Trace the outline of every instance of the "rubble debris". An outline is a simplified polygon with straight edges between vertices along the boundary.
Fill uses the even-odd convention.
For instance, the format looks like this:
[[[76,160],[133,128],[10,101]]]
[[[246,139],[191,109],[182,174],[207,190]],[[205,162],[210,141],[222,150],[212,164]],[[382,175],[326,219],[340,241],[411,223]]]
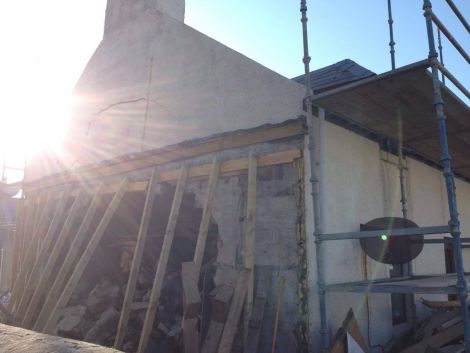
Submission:
[[[85,341],[91,342],[99,344],[106,344],[109,337],[115,334],[116,327],[119,319],[119,312],[111,306],[106,310],[102,313],[99,319],[87,333],[84,338]]]
[[[110,304],[114,304],[118,305],[117,303],[121,293],[121,290],[118,284],[112,284],[109,280],[105,280],[99,284],[89,293],[88,297],[84,303],[88,309],[92,313],[102,313]]]
[[[422,301],[426,306],[432,310],[432,315],[421,323],[415,332],[408,340],[404,339],[401,340],[404,347],[394,347],[393,352],[408,353],[426,353],[424,352],[455,353],[464,352],[463,341],[464,335],[463,328],[463,324],[459,307],[452,301],[447,302],[427,301]]]
[[[83,320],[87,309],[85,305],[78,305],[76,306],[68,307],[62,311],[60,320],[57,325],[57,330],[58,334],[70,338],[80,338],[80,331],[79,327]]]

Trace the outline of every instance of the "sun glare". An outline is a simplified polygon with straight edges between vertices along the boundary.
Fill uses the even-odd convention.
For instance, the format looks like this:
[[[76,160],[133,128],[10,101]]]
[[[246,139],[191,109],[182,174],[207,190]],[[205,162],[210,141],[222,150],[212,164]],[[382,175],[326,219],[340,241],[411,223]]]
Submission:
[[[8,182],[18,180],[18,172],[8,175],[8,167],[12,170],[24,167],[26,161],[34,159],[35,156],[43,152],[56,153],[60,154],[60,149],[65,136],[71,108],[71,97],[64,95],[60,97],[55,96],[51,97],[46,88],[45,92],[28,95],[28,99],[22,103],[19,98],[16,102],[9,102],[0,116],[2,128],[0,134],[0,156],[2,160],[2,165],[7,167],[6,177]]]

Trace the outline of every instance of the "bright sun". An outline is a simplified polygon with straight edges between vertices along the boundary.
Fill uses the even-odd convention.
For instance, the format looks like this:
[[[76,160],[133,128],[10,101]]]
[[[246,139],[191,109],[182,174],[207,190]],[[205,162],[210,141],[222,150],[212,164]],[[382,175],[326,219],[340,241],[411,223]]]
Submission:
[[[38,92],[35,94],[28,94],[28,102],[22,102],[20,97],[13,102],[8,102],[0,117],[0,121],[2,128],[0,134],[0,146],[2,174],[5,165],[5,174],[1,176],[6,177],[8,182],[16,181],[22,178],[22,172],[17,169],[24,168],[26,161],[31,160],[38,154],[44,152],[53,152],[60,153],[61,144],[64,140],[70,113],[71,101],[70,96],[65,95],[61,97],[52,97],[48,94],[47,89],[43,92]]]

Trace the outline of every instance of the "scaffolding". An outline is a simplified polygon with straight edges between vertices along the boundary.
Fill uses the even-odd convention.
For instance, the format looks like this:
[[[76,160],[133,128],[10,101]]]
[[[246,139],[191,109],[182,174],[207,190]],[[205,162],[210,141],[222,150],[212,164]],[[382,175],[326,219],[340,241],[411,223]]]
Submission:
[[[465,96],[470,99],[470,92],[443,66],[441,33],[445,36],[460,55],[470,64],[470,57],[433,11],[430,0],[423,0],[423,6],[429,49],[428,59],[397,69],[395,65],[395,43],[393,33],[392,0],[387,0],[390,43],[389,41],[392,71],[387,73],[317,94],[311,89],[307,27],[307,7],[306,0],[301,0],[301,7],[304,51],[305,83],[306,88],[304,106],[307,113],[312,192],[314,223],[314,236],[316,247],[317,281],[320,311],[320,332],[322,349],[327,352],[329,345],[327,310],[327,292],[345,292],[370,293],[451,294],[458,295],[464,330],[465,346],[470,348],[470,329],[467,280],[464,270],[462,256],[462,241],[456,197],[456,190],[448,140],[448,129],[444,112],[444,98],[449,99],[453,105],[464,104],[445,87],[445,77]],[[331,97],[359,88],[369,85],[373,88],[377,82],[387,82],[389,78],[403,77],[421,72],[427,73],[431,70],[430,88],[422,87],[422,92],[427,90],[433,105],[433,114],[438,124],[438,134],[434,138],[439,147],[436,152],[431,151],[432,164],[439,167],[442,171],[445,182],[450,219],[447,225],[413,228],[389,229],[329,234],[325,233],[321,217],[324,211],[323,182],[323,125],[327,113],[336,114],[341,113],[341,109],[335,110],[335,105]],[[327,284],[325,280],[323,260],[324,252],[324,242],[376,237],[385,234],[389,237],[424,235],[450,234],[452,238],[456,271],[456,275],[440,275],[418,276],[411,273],[407,276],[346,283]],[[403,140],[403,133],[406,129],[401,110],[395,110],[394,118],[397,122],[397,134],[396,149],[398,160],[401,196],[400,200],[403,218],[408,218],[403,159],[406,154],[415,156]],[[470,26],[452,0],[445,1],[469,34]],[[366,119],[360,119],[358,111],[355,121],[348,121],[362,129],[367,125]],[[314,128],[313,110],[318,108],[318,128]],[[440,59],[435,45],[434,25],[437,29]],[[459,169],[458,174],[468,180],[470,174],[464,169]],[[424,242],[433,243],[443,243],[446,239],[431,239]],[[425,147],[415,144],[415,149],[423,151]],[[385,128],[380,132],[389,137]],[[389,89],[388,95],[394,95]],[[442,76],[440,82],[439,72]]]

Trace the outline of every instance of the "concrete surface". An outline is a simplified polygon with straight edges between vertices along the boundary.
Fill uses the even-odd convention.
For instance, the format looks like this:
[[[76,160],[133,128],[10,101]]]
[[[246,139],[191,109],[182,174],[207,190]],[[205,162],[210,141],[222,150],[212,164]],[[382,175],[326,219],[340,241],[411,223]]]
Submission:
[[[119,351],[88,343],[43,334],[11,326],[0,324],[0,352],[5,353],[23,353],[27,352],[42,353],[119,353]]]

